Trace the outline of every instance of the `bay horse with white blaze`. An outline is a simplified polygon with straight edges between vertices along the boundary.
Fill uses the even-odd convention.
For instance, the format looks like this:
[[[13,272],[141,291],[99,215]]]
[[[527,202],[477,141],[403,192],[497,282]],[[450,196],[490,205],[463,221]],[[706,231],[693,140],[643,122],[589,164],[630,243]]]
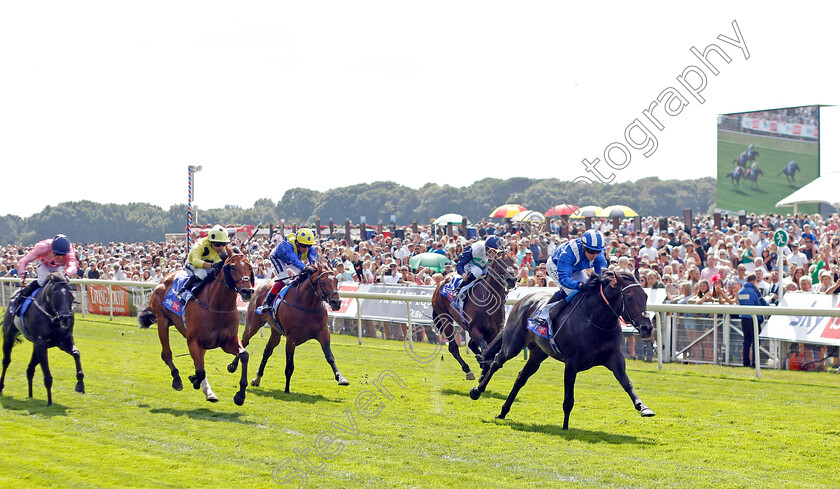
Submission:
[[[624,357],[620,349],[622,336],[619,317],[638,329],[642,338],[650,338],[652,331],[651,320],[645,315],[647,295],[631,273],[606,271],[601,276],[593,275],[585,285],[585,289],[572,298],[554,321],[554,341],[559,352],[552,347],[549,340],[527,329],[528,320],[552,295],[551,291],[538,292],[524,297],[511,310],[506,326],[487,348],[485,359],[494,358],[483,372],[478,386],[470,389],[470,397],[476,401],[486,388],[494,373],[508,360],[527,347],[530,353],[527,362],[520,372],[506,401],[497,417],[504,420],[518,392],[546,358],[550,357],[565,363],[564,380],[565,395],[563,404],[564,416],[563,430],[568,429],[569,418],[574,404],[574,386],[577,374],[598,365],[608,368],[631,398],[635,407],[643,417],[654,416],[654,412],[641,402],[626,374]],[[564,325],[558,332],[557,325]]]
[[[488,248],[491,256],[487,266],[487,273],[479,279],[465,293],[463,310],[459,311],[448,298],[441,295],[441,291],[457,274],[449,274],[435,289],[432,302],[433,312],[433,321],[436,328],[448,341],[449,351],[459,364],[466,375],[466,380],[474,380],[475,376],[468,365],[461,357],[455,334],[455,324],[459,325],[470,334],[468,347],[475,355],[480,368],[484,367],[482,353],[489,341],[496,337],[504,324],[505,314],[504,305],[508,290],[516,286],[516,269],[512,256],[506,251]]]
[[[340,309],[340,299],[335,271],[320,263],[316,265],[308,265],[292,282],[273,315],[269,313],[270,309],[266,308],[261,315],[255,311],[265,299],[268,291],[273,285],[270,281],[262,284],[257,288],[257,300],[249,302],[246,315],[246,327],[242,337],[242,344],[247,346],[250,340],[264,324],[268,323],[271,327],[271,333],[264,350],[262,360],[255,377],[251,382],[251,386],[259,386],[268,360],[284,334],[286,338],[286,365],[285,370],[286,380],[284,392],[289,394],[290,380],[294,371],[294,355],[296,347],[311,339],[317,340],[320,344],[326,360],[332,369],[336,381],[342,386],[349,385],[349,381],[338,371],[330,345],[331,336],[327,323],[328,316],[323,301],[327,302],[333,311]],[[228,366],[228,371],[233,372],[237,369],[238,358],[234,358],[233,362]]]
[[[248,353],[238,338],[239,314],[236,303],[238,294],[245,302],[250,302],[253,292],[254,275],[251,264],[246,255],[235,253],[230,255],[209,274],[205,284],[199,287],[194,297],[189,300],[184,307],[184,319],[164,307],[163,302],[167,290],[171,288],[177,272],[169,273],[152,292],[149,306],[138,314],[138,322],[142,328],[157,322],[160,342],[162,347],[161,358],[169,367],[173,378],[172,387],[180,391],[183,387],[179,372],[172,360],[172,353],[169,343],[169,328],[172,324],[186,339],[195,367],[195,375],[188,376],[195,390],[201,388],[208,401],[215,402],[219,400],[207,381],[204,363],[205,350],[221,347],[225,352],[233,355],[244,364],[239,389],[233,400],[238,405],[244,404],[247,381],[247,371]]]
[[[44,287],[34,294],[32,301],[22,317],[15,317],[9,306],[5,313],[3,323],[3,347],[2,376],[0,376],[0,395],[4,388],[6,371],[11,361],[10,356],[14,345],[20,342],[21,333],[33,343],[33,353],[26,371],[29,398],[33,398],[33,380],[36,367],[40,364],[44,378],[44,383],[47,393],[47,406],[52,405],[51,389],[53,380],[48,363],[48,348],[56,347],[73,356],[77,374],[76,392],[84,393],[85,389],[79,351],[75,346],[73,337],[74,319],[73,309],[74,299],[70,284],[66,276],[60,272],[54,272],[49,275]]]

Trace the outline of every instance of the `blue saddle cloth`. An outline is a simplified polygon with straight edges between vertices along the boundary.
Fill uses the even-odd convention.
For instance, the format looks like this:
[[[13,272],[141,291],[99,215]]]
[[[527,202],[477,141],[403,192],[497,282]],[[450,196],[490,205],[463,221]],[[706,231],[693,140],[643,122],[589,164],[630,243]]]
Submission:
[[[455,308],[459,310],[463,309],[463,299],[466,295],[466,291],[477,283],[479,281],[473,281],[460,291],[460,298],[455,296],[454,291],[463,280],[460,276],[456,276],[441,288],[440,294],[451,302]]]
[[[274,302],[272,305],[275,311],[279,304],[283,299],[287,293],[289,288],[290,288],[291,284],[288,284],[282,288],[278,293],[274,300]],[[262,314],[266,305],[264,304],[258,307],[255,312],[258,314]],[[270,289],[264,294],[263,301],[267,297]]]
[[[166,292],[163,302],[164,307],[183,318],[185,304],[192,296],[191,291],[185,291],[182,295],[184,302],[179,301],[176,294],[186,282],[190,275],[185,271],[181,270],[176,276],[173,281],[172,285]]]
[[[535,322],[531,317],[527,321],[527,329],[537,335],[547,339],[549,338],[548,333],[548,328]]]
[[[32,341],[32,336],[27,327],[24,317],[32,302],[34,302],[39,293],[42,289],[42,287],[38,287],[27,297],[16,305],[16,310],[13,311],[14,316],[19,317],[19,323],[15,323],[18,329],[26,340]]]

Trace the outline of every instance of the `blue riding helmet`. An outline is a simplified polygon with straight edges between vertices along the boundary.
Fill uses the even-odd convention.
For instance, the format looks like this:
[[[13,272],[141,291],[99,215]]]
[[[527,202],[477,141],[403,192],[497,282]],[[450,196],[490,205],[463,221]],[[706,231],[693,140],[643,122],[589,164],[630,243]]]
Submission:
[[[601,232],[594,229],[589,229],[591,230],[586,231],[581,239],[581,241],[584,247],[598,252],[602,251],[605,247],[605,239]]]
[[[496,236],[491,236],[486,239],[485,244],[485,248],[489,248],[500,249],[502,248],[502,239]]]
[[[51,245],[52,252],[56,255],[65,255],[70,252],[70,241],[66,236],[62,234],[57,234],[53,239]]]

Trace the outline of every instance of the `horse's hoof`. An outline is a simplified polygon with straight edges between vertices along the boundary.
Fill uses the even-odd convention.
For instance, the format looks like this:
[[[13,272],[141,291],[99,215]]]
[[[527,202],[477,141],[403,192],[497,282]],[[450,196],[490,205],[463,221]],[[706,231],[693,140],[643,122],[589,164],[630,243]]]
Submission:
[[[84,394],[85,393],[85,389],[84,384],[80,383],[77,383],[75,388],[75,392]]]
[[[501,419],[501,420],[505,419],[505,415],[501,414],[500,414],[496,416],[496,419]]]
[[[182,381],[180,377],[174,377],[172,383],[172,388],[177,391],[182,391],[183,387]]]
[[[475,376],[473,372],[469,371],[471,372],[467,372],[466,376],[466,380],[470,380],[471,381],[475,380]]]
[[[255,378],[251,381],[250,385],[256,387],[260,386],[260,380],[259,378]]]
[[[194,389],[197,390],[200,388],[200,384],[201,384],[198,380],[197,382],[197,377],[193,375],[192,375],[188,377],[193,386]]]
[[[645,407],[639,411],[642,417],[651,417],[655,416],[655,415],[654,411],[647,407]]]
[[[349,385],[349,381],[344,377],[340,375],[339,375],[337,379],[339,387],[340,386],[347,386]]]
[[[478,400],[481,395],[481,393],[478,389],[477,387],[474,387],[470,389],[469,394],[471,399],[474,400]]]
[[[238,394],[237,393],[234,397],[234,402],[237,406],[241,406],[244,404],[245,398],[245,394],[243,393],[242,395]]]
[[[232,363],[227,366],[228,373],[235,373],[237,369],[237,365],[233,363]]]
[[[212,396],[207,396],[206,399],[207,401],[215,403],[216,402],[218,402],[218,398],[217,398],[214,393]]]

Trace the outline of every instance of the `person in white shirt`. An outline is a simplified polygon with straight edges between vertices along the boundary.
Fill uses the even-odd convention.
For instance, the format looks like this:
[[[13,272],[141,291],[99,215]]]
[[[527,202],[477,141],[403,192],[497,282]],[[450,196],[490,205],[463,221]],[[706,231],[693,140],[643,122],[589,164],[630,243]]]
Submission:
[[[114,265],[114,280],[124,281],[129,279],[128,278],[122,269],[122,267],[118,263]]]
[[[807,269],[808,260],[806,256],[799,251],[799,242],[794,242],[789,245],[792,252],[786,257],[789,263],[796,264],[798,267]]]
[[[652,263],[656,262],[659,254],[658,250],[653,246],[653,242],[651,237],[646,237],[644,241],[646,245],[639,250],[639,255],[643,260],[646,256],[651,264]]]
[[[390,263],[387,270],[380,278],[380,282],[386,284],[397,284],[402,283],[403,276],[398,270],[397,263]]]

